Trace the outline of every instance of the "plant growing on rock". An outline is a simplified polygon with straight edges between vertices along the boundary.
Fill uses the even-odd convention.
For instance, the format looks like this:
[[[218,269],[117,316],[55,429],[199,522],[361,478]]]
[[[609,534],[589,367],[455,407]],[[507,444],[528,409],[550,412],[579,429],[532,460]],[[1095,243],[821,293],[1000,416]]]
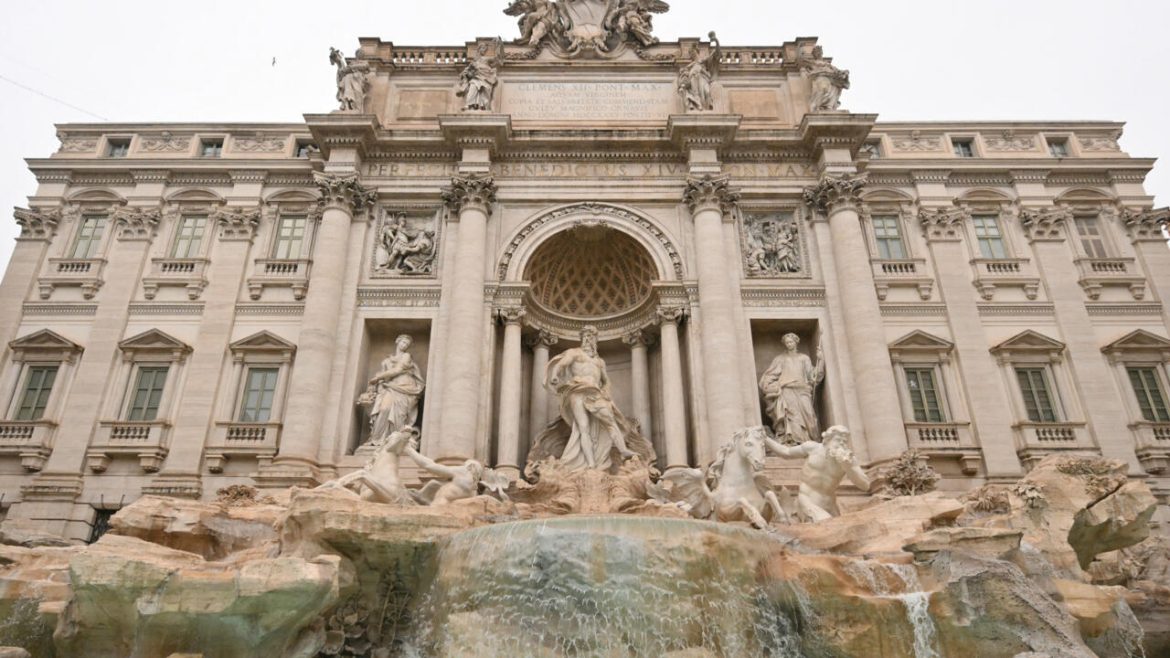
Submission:
[[[917,450],[912,449],[903,453],[892,464],[881,471],[880,476],[885,482],[885,494],[893,496],[912,496],[930,492],[935,489],[938,481],[941,477],[927,462],[927,457],[923,455]]]

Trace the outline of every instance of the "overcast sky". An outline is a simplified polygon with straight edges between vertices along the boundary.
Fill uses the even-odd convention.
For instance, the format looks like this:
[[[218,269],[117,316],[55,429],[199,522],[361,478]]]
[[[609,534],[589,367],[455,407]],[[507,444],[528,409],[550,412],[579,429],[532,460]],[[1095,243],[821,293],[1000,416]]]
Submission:
[[[0,31],[0,151],[0,270],[7,265],[17,228],[6,208],[25,205],[37,186],[22,158],[48,156],[58,147],[53,123],[101,121],[300,121],[303,114],[334,110],[334,74],[327,57],[330,45],[352,54],[359,36],[377,36],[404,45],[454,45],[482,36],[516,37],[515,20],[501,14],[508,0],[431,0],[407,1],[201,0],[181,3],[156,0],[48,0],[37,2],[6,2]],[[882,120],[1088,119],[1128,121],[1122,147],[1133,156],[1170,158],[1170,2],[1155,0],[933,0],[802,2],[751,0],[671,0],[672,11],[656,19],[656,34],[664,41],[716,32],[725,45],[775,45],[799,36],[817,36],[837,65],[851,70],[853,88],[843,96],[846,110],[879,114]],[[1170,160],[1157,166],[1146,184],[1160,206],[1170,203]]]

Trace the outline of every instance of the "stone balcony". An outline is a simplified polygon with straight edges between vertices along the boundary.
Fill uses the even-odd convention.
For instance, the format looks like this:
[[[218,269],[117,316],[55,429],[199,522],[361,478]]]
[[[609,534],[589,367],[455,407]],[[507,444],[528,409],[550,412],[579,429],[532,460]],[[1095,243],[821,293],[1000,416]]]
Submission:
[[[152,262],[151,274],[143,279],[144,296],[149,300],[153,300],[161,287],[179,287],[186,288],[189,300],[198,300],[208,283],[205,275],[209,260],[202,258],[154,258]]]
[[[885,301],[891,288],[900,287],[915,288],[923,302],[931,299],[934,283],[927,271],[925,259],[901,259],[897,260],[871,260],[875,285],[875,290],[880,301]]]
[[[258,301],[266,287],[291,287],[294,298],[299,301],[304,299],[307,292],[312,261],[308,259],[256,259],[253,274],[247,281],[250,298]]]
[[[1061,422],[1045,423],[1023,422],[1013,426],[1016,436],[1018,456],[1026,469],[1030,469],[1046,455],[1064,451],[1099,451],[1091,441],[1084,422]]]
[[[1079,274],[1079,283],[1091,300],[1099,299],[1104,286],[1114,286],[1127,287],[1135,300],[1144,300],[1146,289],[1146,279],[1138,273],[1135,258],[1080,258],[1075,261]]]
[[[1156,475],[1166,474],[1170,467],[1170,423],[1154,423],[1144,421],[1129,425],[1134,434],[1138,457],[1147,472]]]
[[[92,299],[104,283],[103,272],[107,261],[103,259],[79,259],[49,258],[48,263],[48,272],[38,280],[39,297],[43,300],[48,300],[56,287],[80,287],[85,299]]]
[[[206,448],[205,461],[208,471],[212,473],[222,473],[226,462],[233,456],[255,457],[262,462],[270,462],[277,452],[282,424],[274,422],[261,423],[219,422],[216,426],[211,440]]]
[[[51,451],[53,437],[57,427],[55,422],[44,420],[36,421],[0,421],[0,455],[15,455],[20,457],[22,467],[28,472],[36,472],[42,469]]]
[[[114,456],[127,455],[138,457],[141,468],[146,472],[153,473],[159,470],[168,452],[169,438],[171,427],[168,422],[160,420],[153,421],[104,421],[99,424],[99,429],[94,441],[87,452],[87,464],[90,470],[96,473],[105,472]]]
[[[922,423],[912,422],[905,424],[908,444],[910,448],[918,450],[932,458],[957,459],[964,475],[977,475],[982,458],[981,450],[975,443],[971,430],[970,423]]]
[[[1013,287],[1022,289],[1028,300],[1037,300],[1041,283],[1040,277],[1030,259],[992,259],[978,258],[970,261],[974,274],[974,284],[983,299],[987,301],[993,300],[997,289]]]

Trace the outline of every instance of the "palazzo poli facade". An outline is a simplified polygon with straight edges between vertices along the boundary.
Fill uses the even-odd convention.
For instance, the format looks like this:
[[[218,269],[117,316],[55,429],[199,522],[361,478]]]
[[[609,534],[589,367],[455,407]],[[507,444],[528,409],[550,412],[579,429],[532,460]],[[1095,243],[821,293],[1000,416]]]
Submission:
[[[370,454],[371,417],[421,428],[421,453],[445,464],[475,459],[514,478],[522,472],[537,436],[562,415],[557,393],[544,385],[548,364],[594,327],[615,405],[652,445],[658,468],[705,465],[736,429],[776,423],[763,381],[791,332],[812,368],[801,394],[812,404],[812,427],[847,426],[860,463],[875,468],[913,448],[928,457],[950,491],[1015,480],[1046,453],[1083,450],[1126,461],[1165,500],[1170,493],[1170,253],[1163,234],[1170,211],[1155,209],[1142,184],[1154,162],[1120,150],[1121,124],[1088,122],[892,123],[838,107],[849,76],[808,38],[769,47],[721,47],[715,37],[659,43],[650,32],[655,2],[629,3],[615,16],[601,0],[578,0],[556,6],[520,0],[508,9],[521,20],[521,40],[420,48],[363,38],[354,58],[335,53],[341,109],[294,124],[61,124],[58,152],[28,161],[40,185],[15,216],[23,230],[0,289],[0,504],[5,521],[84,541],[110,512],[148,493],[211,499],[224,485],[311,486],[361,467]],[[792,487],[797,471],[769,460],[772,485]],[[376,393],[388,381],[397,397]]]

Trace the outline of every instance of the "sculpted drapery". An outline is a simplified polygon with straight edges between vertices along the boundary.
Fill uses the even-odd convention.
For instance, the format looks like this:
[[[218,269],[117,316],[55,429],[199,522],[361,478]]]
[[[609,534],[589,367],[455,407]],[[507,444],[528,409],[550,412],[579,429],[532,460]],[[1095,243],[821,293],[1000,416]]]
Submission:
[[[372,406],[370,410],[371,434],[370,439],[374,442],[379,441],[393,433],[415,425],[418,415],[418,402],[426,384],[419,368],[407,351],[412,343],[410,336],[402,335],[396,339],[397,351],[382,361],[378,372],[370,381],[372,396]]]
[[[821,352],[818,347],[818,361],[815,367],[809,357],[798,352],[799,337],[791,333],[782,337],[786,351],[775,358],[760,380],[760,387],[765,399],[767,412],[772,421],[772,428],[777,438],[791,444],[797,444],[816,440],[820,437],[819,424],[813,404],[814,389],[824,380],[824,370]]]

